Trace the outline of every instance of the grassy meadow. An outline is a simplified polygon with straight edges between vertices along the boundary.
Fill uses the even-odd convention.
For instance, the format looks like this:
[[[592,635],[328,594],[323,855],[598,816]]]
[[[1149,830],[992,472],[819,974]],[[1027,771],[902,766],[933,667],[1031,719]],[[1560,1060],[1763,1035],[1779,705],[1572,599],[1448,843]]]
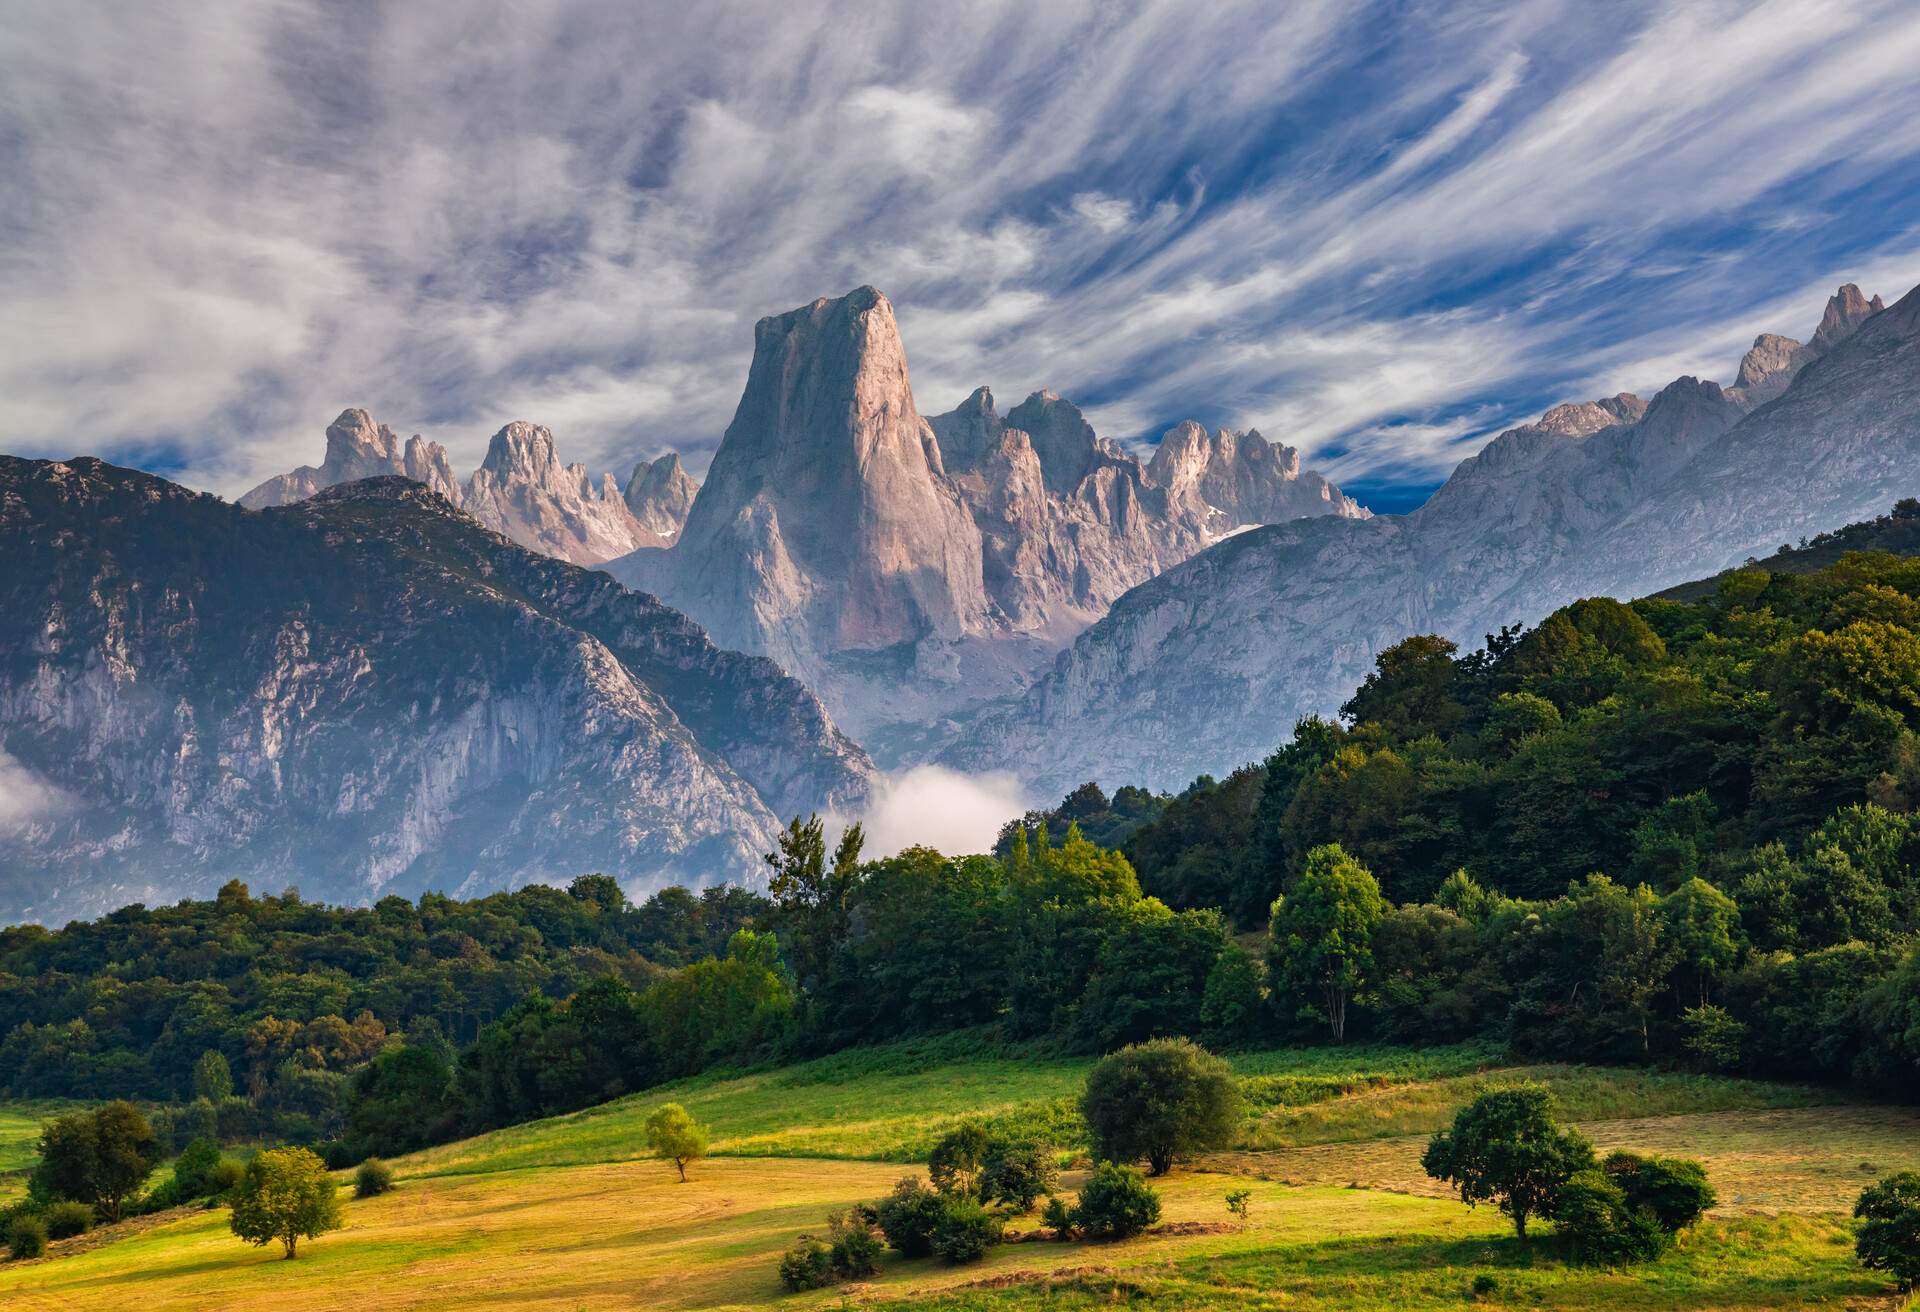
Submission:
[[[1166,1211],[1157,1229],[1121,1244],[1009,1242],[969,1267],[888,1256],[878,1277],[854,1286],[783,1296],[774,1273],[778,1255],[799,1233],[823,1231],[826,1212],[883,1193],[943,1130],[964,1117],[1048,1119],[1070,1149],[1079,1124],[1069,1109],[1089,1061],[981,1045],[966,1035],[854,1052],[789,1068],[703,1077],[603,1106],[397,1159],[400,1185],[391,1195],[346,1203],[347,1228],[304,1244],[297,1262],[230,1236],[224,1209],[175,1212],[57,1246],[46,1260],[0,1264],[0,1305],[10,1309],[392,1309],[460,1306],[504,1309],[842,1307],[1022,1310],[1143,1305],[1173,1308],[1413,1308],[1462,1306],[1763,1309],[1785,1307],[1895,1308],[1892,1286],[1854,1263],[1846,1208],[1867,1178],[1920,1164],[1920,1113],[1848,1102],[1831,1090],[1588,1067],[1498,1067],[1488,1050],[1363,1048],[1255,1053],[1235,1059],[1251,1108],[1240,1144],[1159,1180]],[[1424,1135],[1483,1087],[1519,1076],[1546,1081],[1597,1144],[1700,1156],[1721,1193],[1721,1207],[1662,1260],[1624,1272],[1571,1268],[1555,1259],[1551,1243],[1518,1244],[1497,1211],[1466,1208],[1433,1188],[1416,1163]],[[652,1107],[672,1098],[713,1126],[713,1154],[684,1186],[644,1153],[641,1124]],[[1253,1192],[1250,1222],[1233,1225],[1222,1198],[1242,1186]]]

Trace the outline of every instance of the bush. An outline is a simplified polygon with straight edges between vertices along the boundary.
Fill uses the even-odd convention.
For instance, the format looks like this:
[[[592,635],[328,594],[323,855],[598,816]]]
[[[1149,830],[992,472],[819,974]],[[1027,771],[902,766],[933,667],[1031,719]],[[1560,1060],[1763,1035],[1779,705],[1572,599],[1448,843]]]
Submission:
[[[1664,1233],[1674,1234],[1693,1224],[1717,1202],[1717,1195],[1709,1183],[1703,1166],[1695,1160],[1661,1157],[1644,1157],[1619,1151],[1609,1156],[1602,1165],[1603,1172],[1623,1191],[1628,1207],[1648,1213]]]
[[[1080,1106],[1096,1157],[1115,1162],[1147,1161],[1151,1175],[1163,1174],[1176,1159],[1229,1143],[1238,1128],[1241,1115],[1241,1095],[1226,1063],[1187,1039],[1161,1039],[1125,1048],[1101,1061],[1089,1073]]]
[[[223,1158],[215,1168],[212,1174],[213,1186],[210,1197],[223,1197],[231,1193],[241,1182],[244,1176],[245,1168],[241,1162],[231,1159]]]
[[[44,1219],[48,1236],[53,1239],[62,1239],[84,1234],[92,1228],[95,1219],[93,1208],[85,1203],[74,1201],[55,1202],[45,1210]]]
[[[175,1162],[172,1175],[169,1204],[207,1197],[218,1189],[216,1175],[221,1159],[219,1148],[210,1138],[195,1138],[182,1150]]]
[[[358,1166],[355,1176],[355,1197],[364,1199],[389,1192],[394,1187],[394,1173],[392,1167],[378,1158],[369,1158]]]
[[[810,1235],[801,1235],[782,1256],[779,1263],[779,1278],[783,1287],[790,1292],[800,1292],[821,1288],[832,1282],[831,1251],[827,1244]]]
[[[1056,1239],[1064,1241],[1070,1238],[1075,1224],[1074,1210],[1065,1200],[1058,1197],[1050,1197],[1042,1213],[1043,1224],[1053,1231]]]
[[[1862,1264],[1870,1269],[1887,1271],[1905,1291],[1920,1285],[1920,1173],[1908,1171],[1892,1175],[1865,1189],[1856,1204],[1853,1215],[1862,1221],[1856,1237],[1856,1252]]]
[[[978,1196],[983,1203],[1003,1205],[1020,1214],[1031,1211],[1039,1198],[1050,1193],[1057,1184],[1058,1172],[1051,1147],[1039,1143],[992,1140],[986,1153],[979,1177]]]
[[[8,1230],[8,1247],[11,1258],[19,1260],[44,1256],[48,1243],[48,1231],[45,1223],[38,1215],[22,1215],[14,1219]]]
[[[866,1208],[856,1208],[846,1212],[837,1212],[829,1215],[830,1251],[830,1265],[837,1276],[847,1280],[861,1279],[872,1275],[877,1271],[883,1243],[873,1232],[870,1216]]]
[[[1123,1239],[1139,1233],[1160,1219],[1161,1204],[1157,1193],[1134,1168],[1103,1161],[1098,1165],[1082,1188],[1072,1215],[1073,1224],[1090,1239],[1103,1240]]]
[[[1698,1069],[1710,1072],[1731,1071],[1739,1067],[1747,1026],[1721,1007],[1708,1004],[1684,1010],[1681,1019],[1681,1045],[1689,1054]]]
[[[1246,1189],[1231,1191],[1225,1195],[1225,1204],[1228,1210],[1242,1226],[1246,1225],[1250,1218],[1251,1191]]]
[[[980,1260],[990,1248],[1001,1241],[1004,1229],[1001,1220],[976,1202],[955,1198],[946,1198],[930,1237],[932,1252],[949,1263],[958,1265]]]
[[[907,1177],[898,1182],[892,1192],[874,1208],[876,1220],[889,1245],[909,1257],[922,1257],[932,1254],[932,1234],[944,1213],[944,1200],[939,1193],[927,1187],[916,1177]]]
[[[1648,1212],[1630,1206],[1624,1190],[1603,1170],[1589,1169],[1576,1173],[1558,1189],[1553,1214],[1570,1257],[1579,1263],[1611,1265],[1652,1258],[1664,1249],[1668,1236]]]

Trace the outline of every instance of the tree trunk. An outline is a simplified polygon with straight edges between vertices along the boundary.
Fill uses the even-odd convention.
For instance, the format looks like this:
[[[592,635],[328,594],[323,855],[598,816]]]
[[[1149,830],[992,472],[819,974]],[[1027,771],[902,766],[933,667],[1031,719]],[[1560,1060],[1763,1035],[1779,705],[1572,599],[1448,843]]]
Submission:
[[[687,1182],[686,1164],[684,1159],[676,1159],[676,1165],[678,1169],[680,1182]]]
[[[293,1260],[296,1255],[297,1236],[288,1235],[284,1239],[286,1251],[286,1260]]]
[[[1163,1148],[1157,1148],[1148,1154],[1149,1174],[1156,1176],[1163,1175],[1170,1169],[1173,1155],[1171,1151]]]
[[[1527,1239],[1527,1210],[1516,1210],[1513,1217],[1518,1238],[1524,1243]]]

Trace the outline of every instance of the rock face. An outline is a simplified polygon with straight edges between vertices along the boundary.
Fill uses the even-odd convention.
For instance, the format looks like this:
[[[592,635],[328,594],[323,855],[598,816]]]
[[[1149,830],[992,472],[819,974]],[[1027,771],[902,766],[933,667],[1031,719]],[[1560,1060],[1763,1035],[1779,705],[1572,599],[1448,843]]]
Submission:
[[[677,453],[669,452],[653,461],[636,463],[623,494],[628,508],[636,520],[658,538],[663,547],[677,541],[698,490],[698,483],[686,473]]]
[[[1030,784],[1050,794],[1088,779],[1177,789],[1201,773],[1223,774],[1284,742],[1300,714],[1331,714],[1365,676],[1380,650],[1413,633],[1438,632],[1472,648],[1499,625],[1534,621],[1581,595],[1639,596],[1773,550],[1783,542],[1882,513],[1897,499],[1920,492],[1920,289],[1884,311],[1847,286],[1806,348],[1778,338],[1748,354],[1739,388],[1680,378],[1646,404],[1629,395],[1557,409],[1488,443],[1415,513],[1356,521],[1328,516],[1252,530],[1224,541],[1122,596],[1025,694],[965,725],[943,759],[964,769],[1024,763]],[[1793,374],[1775,400],[1756,404],[1751,391],[1787,367]]]
[[[859,810],[873,769],[807,690],[766,660],[717,649],[688,617],[595,573],[529,551],[489,532],[427,487],[392,476],[338,486],[296,504],[255,513],[91,458],[60,463],[0,458],[0,716],[0,753],[33,778],[46,806],[0,818],[0,919],[48,919],[209,892],[232,876],[348,902],[437,888],[469,894],[600,870],[633,889],[753,879],[782,819],[814,809]]]
[[[1149,468],[1095,431],[1072,402],[1038,391],[1002,417],[985,387],[947,414],[924,419],[917,410],[892,307],[880,292],[867,287],[759,322],[746,390],[675,547],[610,563],[612,573],[689,611],[725,644],[772,655],[814,687],[841,721],[886,758],[900,758],[920,730],[979,701],[1012,691],[1123,592],[1245,524],[1304,515],[1364,516],[1366,512],[1299,464],[1297,453],[1253,435],[1203,434],[1190,451],[1182,427],[1177,452]]]
[[[240,498],[239,504],[253,510],[303,501],[327,487],[384,475],[402,476],[423,483],[488,526],[525,546],[576,564],[593,565],[636,550],[668,545],[673,536],[641,521],[607,473],[597,483],[581,465],[561,465],[550,430],[516,420],[492,437],[486,459],[463,486],[455,482],[444,447],[415,436],[401,446],[391,428],[375,423],[365,410],[349,409],[327,429],[327,457],[319,468],[307,466],[263,483]]]

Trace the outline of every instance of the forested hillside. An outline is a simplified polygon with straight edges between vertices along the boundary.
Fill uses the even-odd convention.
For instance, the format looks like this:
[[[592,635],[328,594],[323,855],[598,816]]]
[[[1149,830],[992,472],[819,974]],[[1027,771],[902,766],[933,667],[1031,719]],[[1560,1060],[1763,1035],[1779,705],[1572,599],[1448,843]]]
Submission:
[[[0,1060],[15,1093],[181,1095],[202,1051],[221,1050],[254,1099],[313,1097],[309,1130],[351,1152],[382,1150],[579,1106],[714,1064],[777,1058],[968,1026],[1088,1052],[1173,1033],[1228,1047],[1283,1041],[1493,1041],[1526,1056],[1657,1064],[1848,1082],[1907,1094],[1920,1085],[1920,818],[1920,561],[1885,552],[1850,552],[1811,572],[1754,567],[1726,575],[1695,599],[1584,600],[1466,655],[1430,636],[1386,650],[1337,723],[1310,720],[1268,760],[1170,798],[1079,789],[1060,812],[1009,828],[998,854],[951,857],[924,848],[865,861],[856,829],[834,845],[818,823],[793,823],[772,858],[771,897],[667,895],[631,910],[604,879],[459,904],[435,897],[341,912],[231,889],[218,901],[0,936],[7,1036]],[[1905,503],[1876,532],[1901,533],[1917,508]]]

